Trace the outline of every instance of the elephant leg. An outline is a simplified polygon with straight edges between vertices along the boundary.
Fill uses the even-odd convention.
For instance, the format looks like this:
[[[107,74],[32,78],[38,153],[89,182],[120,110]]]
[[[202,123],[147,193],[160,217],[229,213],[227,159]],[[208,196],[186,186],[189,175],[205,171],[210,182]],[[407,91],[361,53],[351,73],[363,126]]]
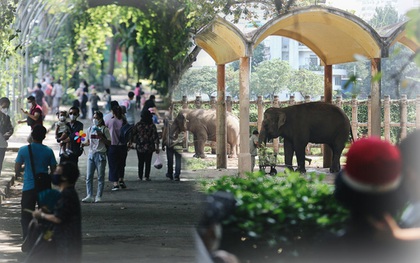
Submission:
[[[297,170],[298,171],[302,173],[304,173],[306,172],[305,165],[305,150],[306,146],[305,144],[299,145],[301,144],[297,145],[296,146],[295,148],[297,161],[298,165]]]
[[[228,157],[231,158],[237,158],[237,145],[233,144],[229,144],[230,148],[229,146],[230,149]]]
[[[293,145],[291,141],[284,139],[284,152],[285,164],[286,168],[293,170],[293,166],[292,163],[294,151]]]
[[[330,168],[330,173],[335,173],[339,172],[341,168],[340,164],[340,160],[341,154],[345,146],[343,145],[338,145],[340,146],[334,145],[330,145],[331,148],[333,153],[332,160],[332,164]]]

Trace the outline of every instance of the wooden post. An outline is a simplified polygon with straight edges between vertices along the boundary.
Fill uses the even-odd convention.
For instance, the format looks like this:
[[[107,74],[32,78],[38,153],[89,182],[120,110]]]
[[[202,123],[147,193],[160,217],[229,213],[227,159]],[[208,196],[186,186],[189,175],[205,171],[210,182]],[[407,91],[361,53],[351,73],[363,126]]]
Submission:
[[[195,101],[195,105],[196,109],[201,109],[202,103],[201,96],[199,95],[197,95]]]
[[[336,103],[335,103],[337,107],[342,108],[343,107],[342,104],[343,104],[342,99],[342,95],[341,97],[340,95],[336,97]]]
[[[217,105],[216,97],[215,96],[211,96],[210,98],[210,102],[209,102],[211,110],[212,109],[216,109]]]
[[[273,141],[273,150],[274,154],[278,155],[279,151],[279,138],[274,138]],[[279,98],[278,96],[274,96],[272,103],[272,107],[278,108],[280,107],[280,103]]]
[[[390,141],[390,97],[391,96],[388,95],[384,96],[384,139]]]
[[[257,127],[258,131],[261,131],[262,122],[263,122],[264,107],[263,103],[262,96],[258,96],[257,101],[257,110],[258,114]]]
[[[356,96],[353,96],[352,99],[351,103],[352,105],[352,117],[351,124],[353,135],[354,136],[357,138],[358,138],[358,102]]]
[[[332,103],[332,80],[333,72],[332,65],[325,65],[324,68],[324,101],[328,103]],[[323,149],[324,147],[323,154],[323,167],[326,168],[331,167],[332,163],[332,151],[328,145],[324,144],[322,145]]]
[[[407,95],[403,94],[401,97],[401,123],[400,121],[401,129],[401,138],[399,139],[404,139],[407,135],[407,107],[408,103],[407,99]]]
[[[372,134],[372,100],[370,95],[369,94],[367,103],[368,115],[368,136],[371,136]]]
[[[416,128],[419,129],[420,129],[420,95],[417,95],[416,100]]]
[[[220,63],[217,67],[217,99],[216,118],[217,122],[216,129],[216,153],[217,163],[216,165],[219,170],[221,168],[226,169],[227,167],[227,140],[226,117],[225,89],[225,65]]]
[[[371,93],[372,101],[371,99],[372,107],[372,118],[371,120],[372,130],[371,134],[380,137],[381,135],[381,82],[380,80],[378,81],[372,81],[371,84]],[[371,59],[371,74],[372,78],[378,75],[381,71],[381,59],[379,58],[375,58]]]
[[[250,57],[241,57],[240,60],[240,67],[239,78],[240,92],[239,96],[240,102],[239,101],[240,115],[240,151],[238,161],[238,168],[240,175],[244,175],[246,171],[251,171],[251,158],[249,144],[249,93],[250,71]]]
[[[304,100],[305,103],[311,102],[311,96],[309,95],[305,95]]]
[[[226,99],[226,111],[228,112],[232,112],[232,98],[231,96],[227,96]]]
[[[188,109],[188,101],[187,96],[184,95],[182,98],[182,109]]]
[[[290,106],[295,105],[296,101],[295,103],[295,97],[292,95],[291,95],[289,100],[289,104]]]

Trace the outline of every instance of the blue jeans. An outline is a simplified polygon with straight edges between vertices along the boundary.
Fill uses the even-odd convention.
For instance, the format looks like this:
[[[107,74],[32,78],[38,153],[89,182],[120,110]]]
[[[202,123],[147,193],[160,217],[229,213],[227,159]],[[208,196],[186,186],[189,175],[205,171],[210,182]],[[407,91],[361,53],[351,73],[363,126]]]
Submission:
[[[96,169],[98,176],[98,180],[97,197],[101,197],[103,192],[104,186],[105,174],[106,162],[107,164],[106,157],[106,153],[97,152],[92,154],[90,152],[89,154],[87,162],[87,166],[86,185],[87,196],[93,196],[93,180],[95,169]]]
[[[175,178],[179,178],[180,177],[181,169],[181,163],[182,157],[181,153],[180,153],[172,148],[168,147],[166,148],[167,162],[167,172],[166,176],[172,178],[173,174],[173,170],[174,158],[175,155],[175,172],[174,176]]]

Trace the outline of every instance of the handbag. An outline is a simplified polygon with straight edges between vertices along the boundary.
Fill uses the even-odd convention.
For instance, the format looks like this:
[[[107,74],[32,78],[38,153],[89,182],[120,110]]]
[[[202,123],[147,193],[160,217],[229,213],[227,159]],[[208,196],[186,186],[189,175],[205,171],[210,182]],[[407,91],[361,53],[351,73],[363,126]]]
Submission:
[[[154,167],[157,169],[161,169],[163,166],[162,162],[161,161],[160,156],[161,155],[157,154],[157,157],[154,163]]]
[[[33,159],[32,149],[31,148],[31,144],[28,145],[30,159],[31,167],[34,179],[35,185],[35,189],[37,193],[39,193],[47,189],[51,189],[51,183],[52,181],[50,175],[47,173],[36,173],[35,170]]]

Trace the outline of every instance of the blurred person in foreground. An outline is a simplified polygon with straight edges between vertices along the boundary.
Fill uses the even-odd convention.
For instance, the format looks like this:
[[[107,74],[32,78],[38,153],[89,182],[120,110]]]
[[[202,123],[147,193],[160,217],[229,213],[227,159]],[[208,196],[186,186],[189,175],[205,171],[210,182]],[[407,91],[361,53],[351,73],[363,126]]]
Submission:
[[[2,97],[0,100],[0,175],[3,168],[3,162],[5,157],[5,153],[8,146],[7,140],[8,140],[13,133],[13,126],[12,126],[9,114],[10,101],[7,97]]]
[[[334,196],[336,200],[349,210],[350,216],[345,227],[339,235],[325,239],[320,243],[316,244],[316,249],[314,257],[319,262],[384,262],[388,263],[401,262],[412,262],[404,260],[410,256],[410,251],[404,242],[395,239],[388,230],[379,228],[376,224],[385,224],[384,214],[396,214],[403,206],[407,199],[402,193],[401,158],[399,149],[389,142],[373,137],[361,139],[353,143],[348,151],[346,165],[336,176]]]
[[[75,185],[80,175],[79,170],[76,164],[72,162],[65,162],[58,165],[53,175],[52,180],[53,184],[56,185],[61,193],[60,197],[56,203],[52,213],[44,213],[42,209],[37,209],[31,214],[35,218],[51,222],[54,224],[52,237],[55,250],[55,254],[49,255],[56,260],[52,262],[60,262],[77,263],[81,262],[82,251],[81,208],[78,195],[76,190]]]
[[[196,261],[202,263],[210,263],[214,262],[227,263],[239,263],[238,257],[224,250],[220,250],[219,248],[222,238],[222,221],[227,219],[233,212],[235,208],[236,201],[231,193],[227,192],[220,192],[222,191],[208,195],[204,204],[203,213],[197,227],[196,246]]]

